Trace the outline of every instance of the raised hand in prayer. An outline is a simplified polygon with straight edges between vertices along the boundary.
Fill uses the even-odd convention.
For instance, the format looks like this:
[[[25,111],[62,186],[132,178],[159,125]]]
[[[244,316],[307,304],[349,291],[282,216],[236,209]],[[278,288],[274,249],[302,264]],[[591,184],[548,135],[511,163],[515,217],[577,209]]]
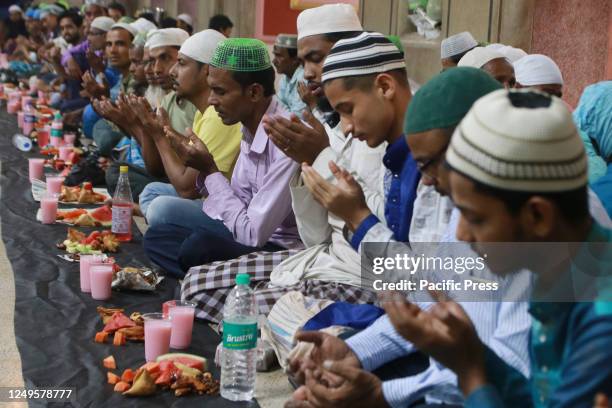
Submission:
[[[190,128],[186,128],[186,135],[181,135],[173,130],[170,126],[165,126],[164,131],[178,157],[182,160],[185,166],[193,168],[199,171],[205,177],[219,171],[213,157],[205,145],[194,133]]]
[[[122,113],[114,103],[109,99],[105,97],[100,98],[93,101],[92,105],[95,111],[99,114],[104,118],[120,126],[122,121]]]
[[[301,81],[298,84],[298,93],[303,102],[308,106],[311,111],[316,107],[318,98],[315,96],[305,82]]]
[[[376,408],[389,407],[382,392],[382,382],[378,377],[364,370],[346,365],[340,362],[333,362],[328,360],[314,370],[306,369],[306,383],[303,392],[309,407],[350,408],[357,406]],[[330,386],[320,379],[331,374],[342,379],[341,384]]]
[[[93,99],[96,98],[100,98],[103,96],[109,96],[109,88],[106,79],[102,73],[102,84],[98,83],[89,71],[82,75],[82,85],[87,94]]]
[[[411,342],[421,351],[428,354],[439,362],[455,372],[458,377],[459,386],[466,396],[487,382],[484,361],[484,346],[480,340],[472,322],[461,306],[455,302],[447,299],[444,295],[435,292],[431,294],[438,301],[430,310],[426,311],[400,297],[382,302],[383,307],[395,329],[406,339]]]
[[[367,205],[363,191],[361,187],[349,172],[337,166],[334,162],[330,161],[329,166],[336,179],[336,184],[329,182],[322,177],[310,166],[306,163],[302,164],[302,178],[306,186],[317,201],[326,209],[343,220],[351,231],[355,231],[359,226],[371,213]]]
[[[164,134],[163,128],[160,124],[157,117],[146,99],[141,97],[130,96],[129,101],[130,107],[133,111],[143,131],[143,136],[148,137],[162,137]]]
[[[105,69],[104,61],[102,57],[103,56],[98,56],[93,49],[89,48],[86,53],[86,57],[90,66],[95,73],[98,74],[103,73]]]
[[[48,52],[48,57],[51,62],[59,65],[61,62],[61,49],[58,47],[52,47]]]
[[[335,336],[319,331],[301,331],[296,334],[295,340],[303,342],[312,343],[313,347],[310,353],[304,358],[295,358],[290,360],[287,368],[288,374],[292,376],[298,383],[304,384],[305,380],[305,371],[308,367],[312,369],[320,365],[327,360],[340,362],[347,366],[358,368],[362,367],[357,357],[343,340]]]
[[[272,142],[288,156],[298,163],[306,163],[311,165],[317,157],[329,144],[329,138],[323,125],[309,112],[304,112],[304,118],[308,124],[303,123],[296,115],[292,114],[289,120],[278,116],[271,116],[265,115],[263,119],[264,128]]]

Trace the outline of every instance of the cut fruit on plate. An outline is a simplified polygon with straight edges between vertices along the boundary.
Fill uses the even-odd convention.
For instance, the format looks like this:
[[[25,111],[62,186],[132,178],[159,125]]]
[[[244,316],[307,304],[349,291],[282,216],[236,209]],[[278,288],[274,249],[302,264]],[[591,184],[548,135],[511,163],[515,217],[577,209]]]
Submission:
[[[171,361],[182,364],[188,367],[197,369],[201,371],[205,371],[207,366],[207,359],[203,357],[196,355],[185,353],[168,353],[157,357],[156,362]]]

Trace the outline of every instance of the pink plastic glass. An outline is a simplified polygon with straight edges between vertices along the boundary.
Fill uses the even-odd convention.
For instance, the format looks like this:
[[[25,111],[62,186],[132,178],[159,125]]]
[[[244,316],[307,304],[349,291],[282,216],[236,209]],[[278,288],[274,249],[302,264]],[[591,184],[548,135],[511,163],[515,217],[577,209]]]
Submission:
[[[42,180],[43,173],[44,169],[44,165],[45,159],[34,158],[30,158],[29,161],[29,176],[30,180],[36,179],[38,180]]]
[[[92,264],[89,269],[90,275],[90,285],[92,298],[96,300],[108,300],[111,296],[111,289],[113,274],[113,264],[109,263],[105,263],[103,264]]]
[[[37,142],[39,147],[42,148],[48,145],[49,143],[49,137],[50,137],[49,133],[49,129],[45,126],[46,127],[38,128],[37,131]]]
[[[59,147],[59,159],[61,160],[68,161],[73,150],[73,149],[72,145],[68,146],[64,145]]]
[[[56,176],[47,176],[46,178],[47,192],[49,194],[55,195],[54,194],[60,195],[61,193],[61,188],[65,179],[64,177]]]
[[[80,255],[80,283],[81,291],[87,293],[91,293],[90,272],[91,266],[98,265],[103,265],[105,264],[103,255],[95,254],[90,255]]]
[[[169,307],[169,313],[172,323],[172,331],[171,335],[170,346],[175,349],[183,349],[188,348],[191,342],[195,311],[196,304],[194,302],[177,300],[174,305]]]
[[[162,313],[149,313],[143,315],[145,336],[145,357],[147,362],[151,362],[156,360],[158,356],[168,353],[169,349],[172,327],[172,323],[170,317],[164,317]]]
[[[24,113],[23,111],[19,111],[18,113],[17,111],[17,120],[18,128],[21,130],[23,130],[24,124]]]
[[[58,201],[58,196],[54,195],[46,195],[42,197],[40,203],[42,224],[51,224],[55,223],[57,215]]]
[[[168,317],[169,315],[169,311],[170,307],[175,306],[176,302],[176,300],[171,300],[167,301],[162,304],[162,312],[165,317]]]

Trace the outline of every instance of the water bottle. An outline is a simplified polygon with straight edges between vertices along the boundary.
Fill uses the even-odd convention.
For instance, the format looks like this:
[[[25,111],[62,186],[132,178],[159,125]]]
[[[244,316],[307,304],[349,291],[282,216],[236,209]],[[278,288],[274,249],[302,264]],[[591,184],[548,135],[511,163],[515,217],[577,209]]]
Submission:
[[[248,401],[253,398],[255,385],[258,331],[257,326],[257,306],[253,290],[249,287],[250,279],[249,274],[239,274],[236,279],[236,285],[226,298],[223,315],[223,347],[221,355],[221,372],[220,393],[223,398],[233,401]]]
[[[34,130],[34,126],[36,121],[36,114],[35,110],[32,106],[31,102],[27,102],[24,108],[23,127],[23,131],[24,135],[29,136],[32,132]]]
[[[32,143],[31,139],[21,134],[15,134],[13,137],[13,145],[23,152],[27,152],[31,150],[32,148]]]
[[[128,166],[120,166],[120,173],[115,193],[112,202],[112,224],[111,231],[116,236],[119,241],[126,242],[131,241],[132,237],[132,217],[133,203],[131,190],[128,175]]]
[[[51,125],[50,142],[51,146],[57,147],[61,146],[63,141],[63,121],[61,113],[57,112],[54,117],[54,119]]]

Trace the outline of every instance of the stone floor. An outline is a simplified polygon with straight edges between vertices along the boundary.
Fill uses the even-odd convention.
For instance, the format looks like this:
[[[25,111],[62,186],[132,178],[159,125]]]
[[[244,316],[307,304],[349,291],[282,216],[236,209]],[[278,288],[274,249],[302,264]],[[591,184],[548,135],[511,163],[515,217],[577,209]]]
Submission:
[[[7,258],[4,243],[0,241],[0,294],[0,342],[0,387],[23,387],[23,381],[20,357],[15,343],[14,322],[15,287],[12,268]],[[281,407],[291,394],[291,388],[284,373],[280,369],[270,373],[259,373],[257,377],[256,396],[261,408],[274,408]],[[1,407],[25,407],[26,403],[0,403]],[[147,228],[142,218],[136,218],[136,225],[144,232]]]

